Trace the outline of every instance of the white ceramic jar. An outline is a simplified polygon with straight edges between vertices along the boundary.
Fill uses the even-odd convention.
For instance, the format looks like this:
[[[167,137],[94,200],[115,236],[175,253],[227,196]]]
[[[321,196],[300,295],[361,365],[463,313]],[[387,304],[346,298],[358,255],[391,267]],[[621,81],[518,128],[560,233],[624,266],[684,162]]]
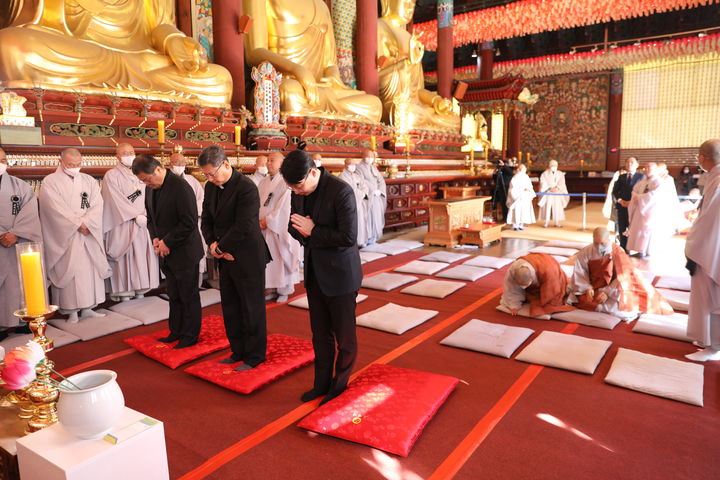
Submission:
[[[64,428],[77,437],[84,439],[100,438],[109,431],[119,419],[124,409],[124,398],[121,390],[116,381],[117,375],[114,371],[106,370],[93,370],[73,375],[67,378],[81,390],[68,390],[62,389],[57,405],[59,422]],[[64,380],[63,385],[67,384]]]

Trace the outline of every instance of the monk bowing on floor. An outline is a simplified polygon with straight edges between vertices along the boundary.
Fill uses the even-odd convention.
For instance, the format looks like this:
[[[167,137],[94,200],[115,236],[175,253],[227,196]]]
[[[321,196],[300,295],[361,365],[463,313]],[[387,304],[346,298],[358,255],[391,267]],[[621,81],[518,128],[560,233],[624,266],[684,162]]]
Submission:
[[[531,253],[515,260],[506,274],[504,282],[504,287],[499,306],[516,316],[523,304],[528,303],[530,308],[530,316],[534,317],[564,311],[574,310],[574,307],[567,305],[565,301],[568,282],[567,277],[557,261],[551,255],[540,253]]]
[[[583,249],[577,254],[568,302],[574,304],[581,309],[606,313],[628,321],[635,319],[641,313],[664,314],[673,314],[672,308],[634,266],[631,260],[621,247],[613,243],[606,228],[598,227],[593,232],[593,243]]]

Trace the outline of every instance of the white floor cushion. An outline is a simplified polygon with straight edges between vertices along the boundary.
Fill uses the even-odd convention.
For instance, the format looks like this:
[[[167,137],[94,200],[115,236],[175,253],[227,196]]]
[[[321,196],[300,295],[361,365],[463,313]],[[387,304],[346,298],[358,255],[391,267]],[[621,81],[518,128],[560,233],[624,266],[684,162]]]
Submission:
[[[556,247],[544,246],[539,246],[530,250],[530,253],[543,253],[551,255],[556,255],[569,257],[577,253],[577,249]]]
[[[204,308],[212,305],[220,303],[221,301],[220,291],[216,289],[210,288],[209,289],[201,290],[200,293],[201,306]]]
[[[514,352],[535,330],[486,322],[476,319],[472,319],[440,342],[441,344],[509,358]]]
[[[569,260],[569,257],[567,256],[555,255],[551,255],[559,264],[563,264]]]
[[[448,266],[448,263],[438,262],[432,262],[417,260],[415,260],[394,269],[396,272],[416,274],[431,275]]]
[[[78,323],[69,323],[65,320],[61,319],[50,319],[49,323],[60,330],[71,334],[79,338],[84,341],[87,341],[124,330],[143,325],[140,321],[112,311],[98,308],[97,313],[105,314],[105,317],[95,317],[80,319]]]
[[[442,299],[453,293],[466,285],[464,282],[459,282],[443,280],[425,279],[401,290],[400,292],[413,295],[436,298]]]
[[[447,269],[437,274],[436,277],[470,281],[472,282],[486,275],[495,271],[494,269],[481,267],[477,267],[465,265],[460,265]]]
[[[564,241],[558,240],[554,240],[546,243],[544,246],[549,247],[565,248],[579,250],[583,248],[589,244],[580,242]]]
[[[427,261],[438,262],[442,262],[450,264],[469,257],[471,255],[464,253],[459,253],[443,251],[439,251],[423,256],[418,260]]]
[[[675,313],[671,315],[642,314],[633,327],[633,332],[647,334],[689,342],[693,342],[686,334],[688,318],[687,314]]]
[[[436,316],[439,311],[420,309],[398,305],[393,303],[388,303],[382,307],[358,316],[356,320],[357,325],[384,331],[400,335],[406,331],[415,327]]]
[[[589,326],[612,330],[622,319],[606,313],[578,309],[572,311],[562,312],[558,312],[551,315],[551,319],[559,320],[571,323],[576,323]]]
[[[587,374],[593,374],[596,368],[611,345],[610,341],[592,339],[579,336],[548,331],[544,331],[519,353],[516,359],[526,362],[554,367]]]
[[[699,406],[703,406],[704,367],[698,364],[661,357],[623,348],[620,348],[605,379],[607,383],[637,391]]]
[[[309,309],[309,303],[306,295],[304,295],[288,303],[289,306],[305,309]],[[369,297],[364,294],[358,294],[356,298],[356,303],[361,303]]]
[[[658,288],[657,290],[668,302],[674,310],[678,310],[686,312],[689,310],[690,296],[690,292],[678,290],[674,290]]]
[[[418,277],[393,273],[384,272],[379,274],[363,278],[362,283],[362,287],[367,288],[384,291],[389,291],[411,282],[418,280]]]
[[[48,325],[46,329],[45,336],[53,340],[55,349],[68,344],[80,341],[80,338],[72,334]],[[25,345],[33,338],[34,334],[11,334],[11,335],[0,343],[0,344],[5,350],[7,352],[19,346]]]
[[[561,268],[565,273],[568,278],[570,278],[573,276],[574,272],[574,265],[561,265]]]
[[[108,309],[138,320],[146,325],[158,322],[169,318],[169,302],[162,299],[156,296],[152,296],[118,303]]]
[[[532,318],[540,320],[550,320],[551,316],[548,314],[543,314],[538,316],[532,317],[530,315],[530,308],[529,304],[523,304],[517,313],[517,315],[525,317]],[[511,311],[502,305],[496,306],[496,310],[506,313],[511,314]]]
[[[385,242],[387,244],[395,245],[404,247],[410,250],[420,248],[424,246],[423,242],[412,240],[396,239],[392,239]]]
[[[651,285],[656,276],[654,272],[648,271],[641,271],[642,276],[648,281]]]
[[[499,269],[513,262],[515,260],[508,258],[504,258],[494,257],[482,255],[478,255],[464,262],[463,265],[467,265],[472,266]]]
[[[691,278],[688,274],[687,276],[661,276],[656,284],[656,288],[661,288],[677,290],[685,291],[689,292],[691,289]]]
[[[396,255],[410,251],[408,248],[401,245],[393,245],[386,242],[384,243],[378,243],[361,248],[361,252],[365,252],[380,253],[386,255]]]
[[[361,264],[362,263],[366,263],[383,258],[387,256],[386,254],[374,252],[366,251],[360,251]]]

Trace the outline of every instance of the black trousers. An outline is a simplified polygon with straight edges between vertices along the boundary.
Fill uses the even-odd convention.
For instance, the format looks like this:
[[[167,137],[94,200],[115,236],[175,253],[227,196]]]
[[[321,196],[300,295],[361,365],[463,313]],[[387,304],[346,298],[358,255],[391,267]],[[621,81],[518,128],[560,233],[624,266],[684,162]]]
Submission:
[[[162,270],[166,277],[166,288],[169,299],[169,327],[171,334],[182,339],[197,340],[201,327],[201,306],[197,279],[199,275],[199,263],[192,266],[172,267],[166,263],[162,265]]]
[[[314,275],[308,275],[306,287],[310,313],[311,327],[313,336],[312,341],[315,354],[315,378],[313,387],[316,391],[323,392],[341,391],[346,387],[357,357],[356,318],[356,302],[357,292],[338,296],[327,296],[323,294],[317,282],[313,279]]]
[[[242,278],[228,261],[221,260],[219,265],[220,281],[221,303],[226,334],[231,346],[232,354],[235,359],[253,367],[265,361],[267,342],[265,297],[264,299],[265,282],[264,271],[261,277],[255,278]]]
[[[625,234],[629,226],[629,214],[627,208],[616,204],[617,216],[617,226],[620,244],[623,249],[627,251],[627,244],[628,238]]]

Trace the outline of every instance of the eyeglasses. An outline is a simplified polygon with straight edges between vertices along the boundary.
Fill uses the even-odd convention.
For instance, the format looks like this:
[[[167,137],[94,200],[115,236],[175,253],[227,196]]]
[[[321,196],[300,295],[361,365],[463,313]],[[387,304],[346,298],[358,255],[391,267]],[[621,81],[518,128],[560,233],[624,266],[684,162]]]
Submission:
[[[310,169],[303,179],[299,182],[295,184],[291,185],[289,185],[289,187],[293,192],[298,191],[302,189],[302,187],[311,173],[312,169]]]
[[[205,175],[208,179],[215,178],[216,178],[219,170],[223,167],[225,163],[224,162],[219,166],[217,167],[213,173],[206,173]]]

